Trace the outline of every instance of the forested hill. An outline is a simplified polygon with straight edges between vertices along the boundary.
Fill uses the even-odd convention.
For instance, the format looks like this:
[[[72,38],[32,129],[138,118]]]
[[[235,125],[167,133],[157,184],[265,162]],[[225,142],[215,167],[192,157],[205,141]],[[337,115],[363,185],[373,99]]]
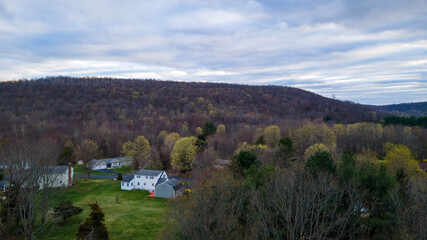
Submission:
[[[375,107],[376,109],[390,112],[394,115],[403,116],[416,116],[420,117],[423,116],[427,116],[427,102],[419,102],[417,103],[409,103],[395,104],[391,105],[377,106]]]
[[[151,142],[156,141],[159,131],[176,132],[197,136],[196,128],[201,126],[207,121],[211,121],[215,124],[225,124],[230,132],[235,133],[248,128],[252,129],[273,124],[283,125],[284,121],[303,122],[299,119],[324,119],[327,115],[331,122],[347,123],[366,121],[380,120],[380,114],[365,106],[326,98],[301,89],[273,86],[254,86],[212,83],[196,83],[148,80],[132,80],[101,78],[85,78],[52,77],[35,80],[2,82],[0,86],[0,139],[9,139],[19,135],[36,139],[47,136],[57,138],[61,143],[70,138],[76,141],[83,137],[97,140],[99,144],[106,142],[104,152],[108,156],[118,156],[122,142],[132,139],[138,135],[145,135]]]
[[[100,78],[83,78],[53,77],[29,81],[4,82],[0,84],[0,110],[3,121],[9,121],[12,114],[18,117],[29,116],[36,119],[53,120],[51,119],[84,120],[98,119],[102,116],[110,121],[115,121],[124,118],[132,120],[135,124],[147,117],[158,119],[187,121],[191,118],[227,122],[270,123],[285,118],[299,119],[308,118],[313,119],[328,116],[335,122],[375,121],[372,110],[365,106],[326,98],[301,89],[273,86],[256,86],[210,83],[198,83],[144,80],[123,80]]]

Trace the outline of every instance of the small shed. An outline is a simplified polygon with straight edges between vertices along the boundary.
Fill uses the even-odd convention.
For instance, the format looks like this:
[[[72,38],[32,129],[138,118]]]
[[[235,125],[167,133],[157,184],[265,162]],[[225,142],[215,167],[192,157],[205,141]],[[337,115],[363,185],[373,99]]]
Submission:
[[[181,194],[183,185],[181,184],[179,180],[175,179],[170,179],[156,185],[155,190],[155,197],[164,198],[174,198]]]

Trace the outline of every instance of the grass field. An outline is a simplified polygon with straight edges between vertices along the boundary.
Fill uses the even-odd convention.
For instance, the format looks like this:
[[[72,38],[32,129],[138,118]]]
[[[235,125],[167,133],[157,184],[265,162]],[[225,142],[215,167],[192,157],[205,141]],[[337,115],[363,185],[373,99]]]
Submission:
[[[60,240],[75,239],[78,227],[88,216],[90,212],[87,203],[98,201],[105,215],[105,223],[110,234],[110,240],[119,239],[123,240],[128,239],[155,239],[164,226],[165,222],[164,210],[167,200],[156,198],[149,198],[147,191],[138,190],[130,191],[124,191],[120,190],[120,182],[109,180],[79,180],[78,184],[68,189],[60,189],[52,200],[52,206],[58,205],[61,201],[70,200],[77,206],[81,207],[85,210],[79,215],[74,216],[67,220],[66,224],[56,224],[49,235],[41,236],[41,239],[56,239]],[[116,204],[116,194],[119,200]]]
[[[133,169],[132,166],[123,166],[125,167],[111,169],[111,170],[124,174],[131,174]]]
[[[111,169],[111,170],[124,174],[130,174],[132,171],[132,167],[130,166],[126,166],[124,167]],[[81,165],[77,165],[72,168],[74,168],[73,170],[75,175],[86,175],[86,171],[84,167]],[[100,172],[95,170],[91,170],[91,175],[118,175],[113,173]]]

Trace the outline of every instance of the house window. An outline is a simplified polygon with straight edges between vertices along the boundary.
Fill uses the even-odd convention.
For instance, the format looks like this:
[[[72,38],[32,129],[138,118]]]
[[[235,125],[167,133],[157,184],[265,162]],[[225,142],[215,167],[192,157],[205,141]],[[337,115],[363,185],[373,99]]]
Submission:
[[[122,183],[122,186],[124,186],[124,183]]]
[[[131,183],[131,186],[133,186],[133,183]]]
[[[152,183],[152,186],[154,186],[154,183]]]
[[[129,183],[127,183],[127,188],[129,185]]]
[[[148,179],[148,176],[146,176],[146,179]]]
[[[140,182],[138,182],[138,185],[140,185]]]
[[[62,180],[60,180],[60,183],[62,183]]]
[[[150,177],[150,179],[154,179],[154,177]]]
[[[144,184],[145,185],[146,185],[145,181]]]

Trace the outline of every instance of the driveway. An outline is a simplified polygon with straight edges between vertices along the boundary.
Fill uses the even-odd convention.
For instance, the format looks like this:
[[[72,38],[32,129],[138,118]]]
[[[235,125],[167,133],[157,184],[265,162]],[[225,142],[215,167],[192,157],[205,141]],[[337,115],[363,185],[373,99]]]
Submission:
[[[93,170],[95,171],[109,173],[117,174],[119,173],[110,169],[101,169],[99,170]]]

